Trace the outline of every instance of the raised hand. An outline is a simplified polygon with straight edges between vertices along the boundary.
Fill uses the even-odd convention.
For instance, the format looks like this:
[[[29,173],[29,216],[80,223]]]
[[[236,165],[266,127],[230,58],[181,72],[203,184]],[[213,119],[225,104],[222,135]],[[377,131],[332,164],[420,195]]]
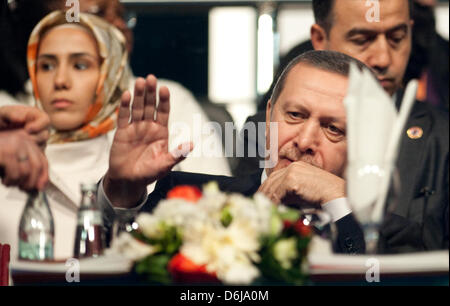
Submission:
[[[130,110],[131,96],[129,92],[125,92],[122,97],[118,118],[118,126],[111,149],[109,167],[104,180],[104,190],[109,199],[114,206],[127,208],[135,205],[146,190],[147,185],[166,175],[172,167],[184,159],[193,148],[191,143],[180,145],[176,151],[168,152],[168,123],[170,108],[170,93],[166,86],[159,89],[159,104],[156,108],[157,80],[154,76],[149,75],[146,80],[142,78],[137,79],[135,86],[131,114]]]

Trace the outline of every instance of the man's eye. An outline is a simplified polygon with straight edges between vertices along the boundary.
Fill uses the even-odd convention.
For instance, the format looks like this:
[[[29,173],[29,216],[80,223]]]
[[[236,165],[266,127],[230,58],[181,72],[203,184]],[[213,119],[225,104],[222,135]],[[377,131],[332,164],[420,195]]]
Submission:
[[[323,127],[325,132],[324,132],[326,136],[330,141],[335,142],[339,142],[345,139],[345,131],[335,126],[335,125],[330,124],[328,125],[324,125]]]
[[[342,130],[333,125],[328,125],[327,130],[328,128],[328,131],[335,135],[342,135],[345,133]]]
[[[90,66],[86,63],[80,62],[79,63],[75,63],[74,67],[78,70],[85,70]]]
[[[405,37],[405,35],[396,35],[391,37],[390,36],[390,41],[395,44],[399,44]]]
[[[304,119],[306,116],[303,114],[299,112],[288,112],[289,117],[295,119]]]
[[[354,44],[359,45],[360,45],[360,46],[365,44],[367,41],[366,39],[356,39],[352,41]]]
[[[355,45],[362,46],[368,42],[369,42],[369,39],[365,37],[359,37],[351,39],[351,42],[355,44]]]

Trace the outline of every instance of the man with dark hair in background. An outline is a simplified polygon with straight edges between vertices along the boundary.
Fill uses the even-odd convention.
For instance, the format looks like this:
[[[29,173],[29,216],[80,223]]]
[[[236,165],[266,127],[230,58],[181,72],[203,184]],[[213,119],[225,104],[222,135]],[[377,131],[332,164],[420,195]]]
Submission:
[[[445,220],[449,218],[448,205],[448,144],[449,130],[448,113],[440,111],[428,103],[415,102],[401,140],[397,164],[401,185],[398,208],[390,221],[386,220],[388,226],[384,226],[381,233],[385,244],[379,247],[390,252],[401,252],[427,250],[440,246],[448,248],[448,224]],[[404,76],[411,51],[412,31],[413,24],[410,12],[412,1],[404,0],[377,0],[380,10],[380,20],[372,22],[366,18],[369,8],[364,0],[312,0],[316,22],[311,29],[311,40],[315,49],[340,51],[361,60],[373,70],[382,85],[389,94],[395,98],[397,108],[402,100]],[[258,171],[258,159],[247,158],[242,161],[243,165],[249,161],[253,166],[249,171]],[[259,113],[248,120],[255,122],[263,121],[264,113]],[[263,145],[261,139],[246,139],[258,145]]]
[[[449,93],[448,89],[449,77],[449,42],[438,33],[436,29],[436,20],[434,10],[438,0],[413,0],[410,4],[412,7],[412,17],[414,24],[412,31],[412,52],[406,70],[404,78],[404,84],[407,84],[411,79],[419,79],[419,88],[417,94],[417,100],[429,103],[449,112]],[[282,56],[276,72],[274,80],[275,81],[290,60],[303,53],[314,49],[311,40],[302,42],[290,49],[288,53]],[[274,82],[272,86],[260,100],[258,104],[258,111],[264,111],[265,107],[273,88]],[[331,3],[326,0],[325,3]]]

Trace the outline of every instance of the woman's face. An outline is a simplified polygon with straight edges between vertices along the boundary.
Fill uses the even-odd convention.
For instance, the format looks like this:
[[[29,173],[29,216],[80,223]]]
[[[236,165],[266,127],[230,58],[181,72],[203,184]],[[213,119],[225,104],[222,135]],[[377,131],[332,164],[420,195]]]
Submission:
[[[79,27],[56,27],[48,31],[41,41],[38,52],[36,76],[38,93],[44,110],[50,117],[51,124],[57,131],[69,131],[79,128],[84,122],[90,107],[94,102],[96,90],[100,75],[100,59],[97,44],[92,34]]]

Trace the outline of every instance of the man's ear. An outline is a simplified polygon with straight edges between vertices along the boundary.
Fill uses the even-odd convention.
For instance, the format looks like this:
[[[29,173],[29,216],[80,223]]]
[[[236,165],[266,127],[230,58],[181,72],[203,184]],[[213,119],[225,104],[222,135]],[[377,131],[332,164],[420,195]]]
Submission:
[[[327,34],[325,30],[319,25],[314,23],[311,27],[310,31],[311,41],[313,46],[315,50],[324,50],[326,49],[327,39]]]

